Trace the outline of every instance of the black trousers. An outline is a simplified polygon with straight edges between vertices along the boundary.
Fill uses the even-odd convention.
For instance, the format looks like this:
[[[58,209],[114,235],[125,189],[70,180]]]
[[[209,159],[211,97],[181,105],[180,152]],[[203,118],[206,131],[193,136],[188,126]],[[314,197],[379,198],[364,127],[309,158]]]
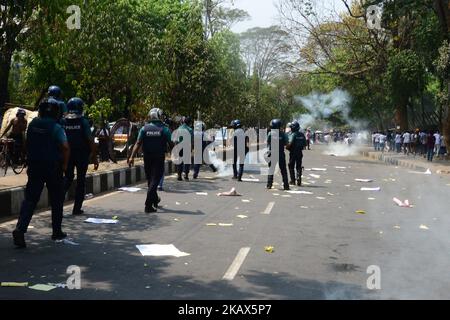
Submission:
[[[279,159],[278,163],[275,163],[274,169],[277,164],[279,166],[282,176],[284,188],[289,187],[288,175],[287,171],[285,154],[283,153],[279,155]],[[269,171],[267,186],[272,187],[274,180],[274,175],[271,175]],[[269,162],[269,169],[271,166],[272,162]]]
[[[244,172],[244,168],[245,158],[248,152],[249,151],[245,150],[245,154],[244,159],[239,158],[237,152],[234,152],[233,159],[233,166],[232,164],[233,170],[233,176],[238,178],[242,178]],[[239,166],[239,170],[238,167]]]
[[[156,208],[158,202],[158,198],[157,189],[160,182],[164,174],[164,169],[165,155],[161,155],[163,156],[144,157],[144,167],[148,184],[148,189],[147,196],[145,204],[146,208],[149,208],[153,206]]]
[[[290,153],[289,162],[289,169],[291,181],[295,182],[293,181],[301,180],[302,172],[302,164],[303,154],[301,153]],[[296,177],[296,172],[297,174],[297,180]]]
[[[74,214],[80,212],[85,198],[85,188],[86,174],[88,169],[89,161],[89,155],[88,151],[79,150],[73,149],[71,153],[64,181],[64,194],[66,194],[70,188],[73,182],[74,178],[74,171],[76,167],[77,179],[75,199],[73,210]]]
[[[44,185],[46,185],[50,199],[52,217],[52,228],[54,234],[60,233],[63,217],[64,185],[63,172],[60,164],[34,164],[30,163],[27,170],[28,180],[25,191],[25,198],[22,204],[19,218],[17,224],[17,229],[25,234],[26,232],[40,198]]]

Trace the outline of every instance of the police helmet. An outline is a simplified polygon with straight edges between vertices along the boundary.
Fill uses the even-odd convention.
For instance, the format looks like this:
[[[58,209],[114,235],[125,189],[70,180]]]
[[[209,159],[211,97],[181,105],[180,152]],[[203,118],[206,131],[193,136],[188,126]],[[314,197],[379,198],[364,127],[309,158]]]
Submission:
[[[188,116],[184,116],[186,117],[182,117],[181,122],[182,124],[191,125],[192,121],[192,119]]]
[[[197,121],[195,124],[195,130],[200,131],[205,131],[206,128],[205,123],[201,121]]]
[[[44,99],[39,106],[39,116],[44,117],[50,117],[56,119],[58,119],[60,114],[60,108],[58,102],[58,101],[53,98],[47,98],[49,99]]]
[[[148,115],[151,121],[152,120],[162,120],[163,114],[163,110],[162,110],[158,108],[152,108],[149,113]]]
[[[282,121],[279,119],[274,119],[272,120],[270,125],[271,129],[281,129],[282,125]]]
[[[296,121],[295,121],[291,123],[290,127],[293,132],[298,132],[300,129],[300,124]]]
[[[235,129],[241,128],[242,126],[241,121],[237,119],[235,120],[233,120],[231,124],[231,127]]]
[[[48,88],[48,96],[51,97],[58,99],[62,96],[62,91],[59,86],[53,85]]]
[[[77,116],[81,116],[83,113],[84,101],[81,99],[77,97],[74,97],[69,100],[67,105],[68,111],[68,112],[72,114],[76,114]]]
[[[21,117],[19,116],[23,117],[26,116],[26,112],[25,110],[20,108],[17,112],[16,115],[17,117]]]

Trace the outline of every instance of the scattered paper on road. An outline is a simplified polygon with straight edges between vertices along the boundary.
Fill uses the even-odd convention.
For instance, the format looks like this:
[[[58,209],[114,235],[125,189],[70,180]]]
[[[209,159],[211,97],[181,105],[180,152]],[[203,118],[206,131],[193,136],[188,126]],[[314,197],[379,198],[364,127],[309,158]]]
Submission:
[[[334,168],[339,169],[347,169],[347,167],[337,166]]]
[[[287,191],[288,193],[293,194],[300,194],[313,195],[313,193],[312,192],[304,191],[300,191],[290,190],[292,191]]]
[[[311,175],[311,177],[316,179],[320,179],[322,177],[319,175],[313,174],[309,174],[310,177]]]
[[[357,210],[356,213],[358,214],[362,214],[362,215],[366,214],[366,211],[362,210]]]
[[[84,222],[88,223],[99,224],[117,224],[118,222],[118,220],[114,219],[107,219],[93,218],[89,218],[84,221]]]
[[[215,223],[207,223],[206,226],[217,226],[217,224]]]
[[[176,248],[173,244],[168,245],[152,244],[150,245],[136,245],[136,247],[140,252],[143,256],[168,256],[181,257],[188,256],[191,254],[183,252],[182,252]]]
[[[208,194],[209,193],[203,192],[197,192],[196,195],[207,196]]]
[[[327,180],[323,183],[328,184],[330,184],[334,181],[330,180]]]
[[[409,172],[409,173],[418,174],[428,175],[432,175],[432,173],[430,169],[428,169],[428,170],[424,172],[410,171]]]
[[[231,223],[219,223],[218,226],[223,227],[230,227],[234,225]]]
[[[399,226],[393,226],[395,227],[393,228],[398,230],[402,228]]]
[[[30,286],[29,288],[34,290],[43,291],[47,292],[57,288],[58,287],[50,285],[42,284],[37,284],[33,286]]]
[[[411,208],[413,207],[409,202],[409,200],[406,200],[402,202],[402,201],[397,198],[393,198],[393,200],[398,206],[403,207]]]
[[[324,197],[316,197],[317,199],[322,200],[326,200],[326,198]]]
[[[238,192],[237,194],[236,188],[232,188],[229,192],[223,192],[216,195],[220,196],[241,196]]]
[[[421,224],[420,229],[425,230],[429,230],[429,229],[426,225],[422,225]]]
[[[269,253],[273,253],[274,251],[274,247],[272,246],[266,246],[265,249],[266,252]]]
[[[4,287],[26,287],[28,286],[28,282],[1,282],[1,286]]]
[[[376,200],[376,198],[368,198],[368,200],[372,201]]]
[[[237,215],[237,217],[241,219],[245,219],[249,217],[245,215]]]
[[[243,199],[242,202],[246,203],[250,203],[252,201],[245,199]]]
[[[375,180],[371,179],[355,179],[356,182],[360,182],[367,183],[372,182]]]
[[[261,180],[259,179],[246,178],[242,178],[242,181],[245,182],[258,182]]]
[[[381,187],[373,188],[367,188],[363,187],[362,189],[361,187],[361,191],[381,191]]]
[[[121,187],[123,188],[119,188],[118,190],[128,192],[134,193],[142,190],[142,188],[132,187]]]
[[[328,170],[325,168],[311,168],[311,171],[319,171],[324,172]]]
[[[61,244],[67,244],[75,246],[78,246],[79,244],[69,239],[64,239],[62,240],[56,240],[56,243]]]
[[[286,198],[290,198],[293,196],[289,195],[282,195],[282,197]]]

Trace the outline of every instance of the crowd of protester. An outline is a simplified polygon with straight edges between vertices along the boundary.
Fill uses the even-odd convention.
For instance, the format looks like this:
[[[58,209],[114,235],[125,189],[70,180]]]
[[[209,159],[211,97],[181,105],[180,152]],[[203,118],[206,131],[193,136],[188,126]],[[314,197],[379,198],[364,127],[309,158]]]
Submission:
[[[398,131],[380,132],[373,132],[372,137],[372,143],[375,151],[399,153],[404,153],[405,155],[418,156],[422,156],[431,162],[436,157],[443,159],[448,153],[445,142],[445,137],[437,130],[435,131],[429,130],[428,131],[417,129],[413,131],[406,131],[402,132]]]

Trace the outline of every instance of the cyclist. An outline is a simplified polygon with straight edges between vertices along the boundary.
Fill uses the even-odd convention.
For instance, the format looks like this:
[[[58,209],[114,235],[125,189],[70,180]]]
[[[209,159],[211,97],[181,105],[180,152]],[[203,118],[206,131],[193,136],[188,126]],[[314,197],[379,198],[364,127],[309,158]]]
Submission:
[[[24,152],[24,138],[28,123],[26,119],[25,120],[26,113],[24,109],[19,109],[16,114],[16,116],[9,124],[2,135],[0,136],[0,140],[7,133],[12,129],[7,138],[14,140],[14,162],[18,163],[19,155],[19,150],[23,156]]]

